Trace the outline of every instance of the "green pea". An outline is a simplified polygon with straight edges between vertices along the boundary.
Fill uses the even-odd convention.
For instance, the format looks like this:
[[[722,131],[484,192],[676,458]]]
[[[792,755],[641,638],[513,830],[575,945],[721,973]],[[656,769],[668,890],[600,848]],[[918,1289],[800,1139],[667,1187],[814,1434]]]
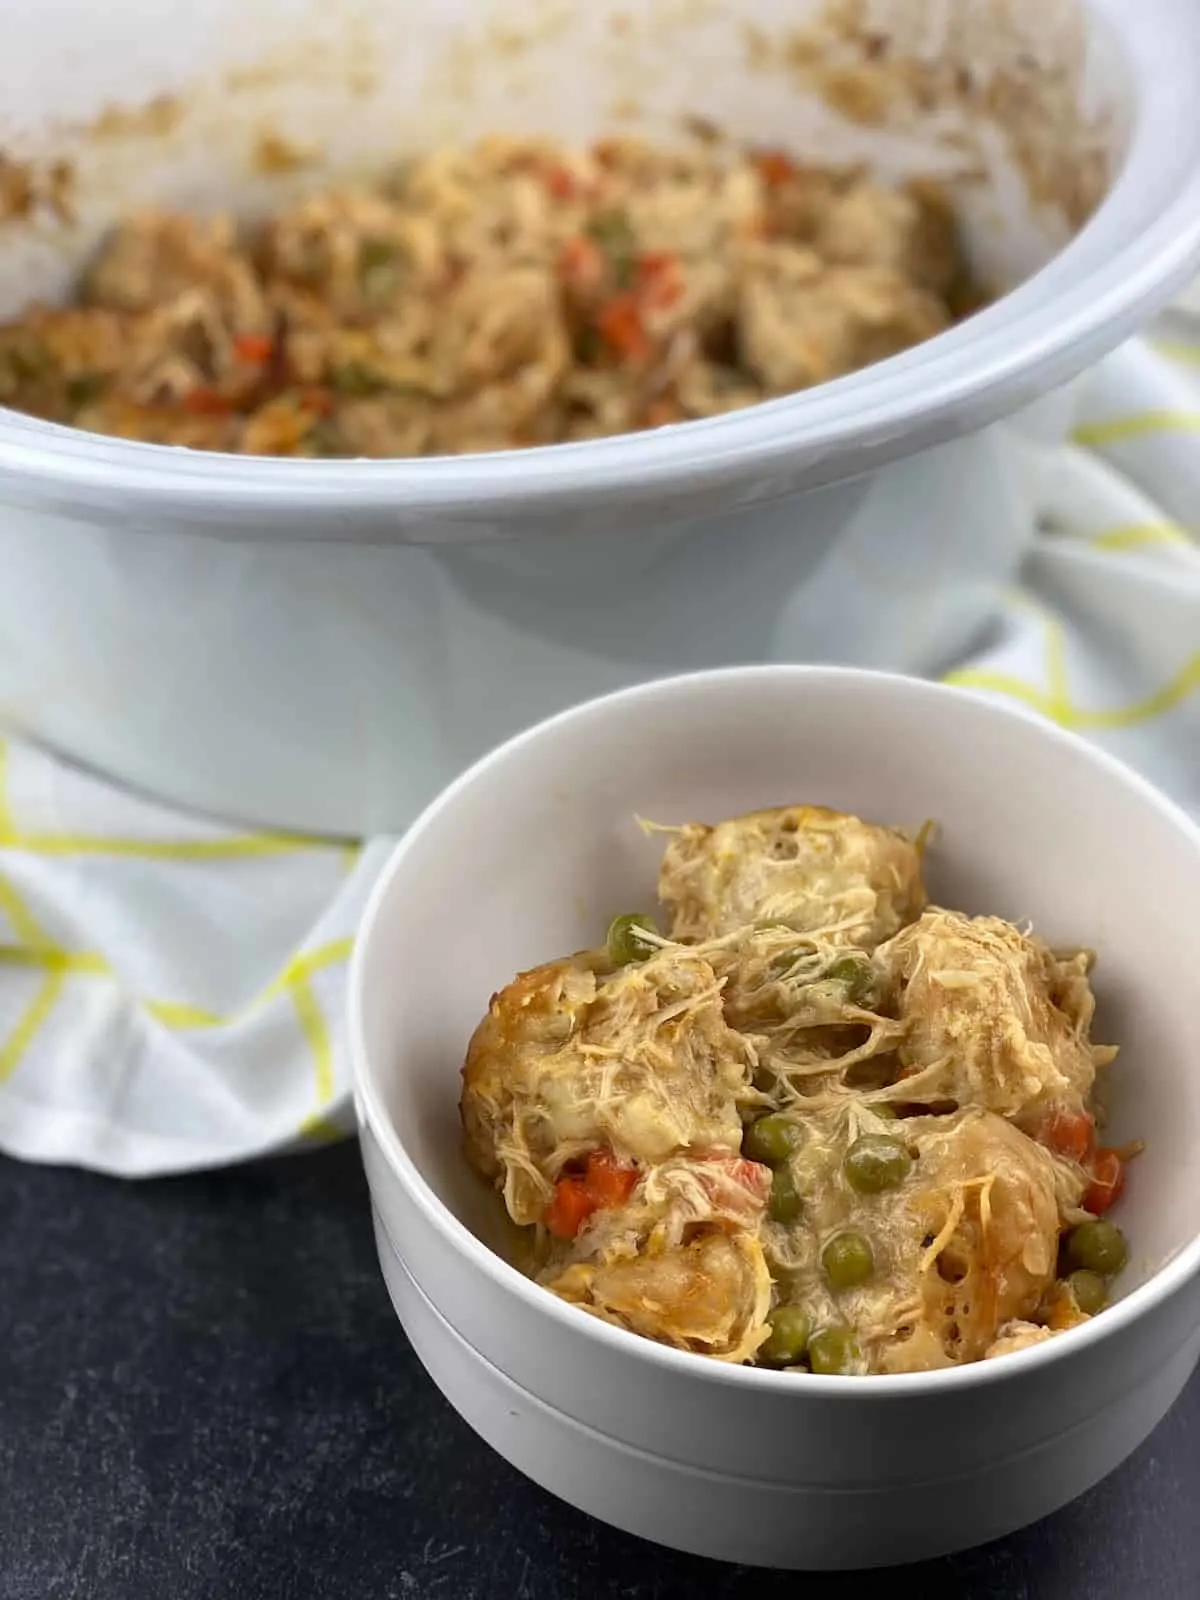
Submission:
[[[81,409],[99,398],[105,391],[109,380],[102,374],[89,372],[75,375],[66,381],[65,391],[68,404],[75,409]]]
[[[853,957],[843,957],[834,963],[824,974],[825,979],[844,984],[847,990],[847,998],[855,1005],[875,997],[874,977],[870,964],[861,958]]]
[[[743,1154],[751,1160],[775,1167],[785,1163],[803,1141],[803,1133],[797,1123],[783,1114],[773,1113],[760,1118],[744,1131],[742,1145]]]
[[[618,287],[627,287],[632,279],[637,249],[635,236],[629,218],[623,211],[614,210],[597,214],[588,225],[587,231],[607,257]]]
[[[397,248],[393,241],[377,236],[370,236],[362,239],[359,246],[359,268],[361,273],[366,275],[382,267],[390,266],[396,260]]]
[[[328,374],[329,385],[338,393],[354,397],[364,397],[381,393],[388,387],[386,379],[362,362],[352,361],[330,367]]]
[[[653,918],[640,914],[625,914],[615,918],[609,927],[606,939],[608,954],[615,965],[623,966],[643,961],[655,953],[656,945],[640,937],[639,930],[646,930],[654,934],[658,931]]]
[[[813,1373],[827,1375],[842,1375],[854,1373],[858,1368],[861,1358],[857,1343],[849,1329],[838,1326],[831,1326],[814,1332],[808,1340],[808,1358]]]
[[[793,1306],[779,1306],[768,1317],[770,1333],[758,1351],[758,1360],[772,1366],[787,1366],[797,1364],[805,1354],[811,1326],[810,1319],[801,1308]]]
[[[19,379],[32,379],[41,376],[54,369],[56,364],[49,350],[38,342],[28,341],[12,349],[9,353],[8,358],[13,370]]]
[[[1128,1258],[1127,1245],[1121,1230],[1111,1223],[1103,1220],[1093,1220],[1078,1225],[1067,1237],[1065,1251],[1067,1262],[1073,1268],[1082,1268],[1106,1277],[1120,1272]]]
[[[336,426],[328,420],[318,419],[309,427],[304,439],[306,450],[315,457],[335,457],[345,456],[346,450]]]
[[[589,364],[597,362],[603,351],[603,342],[597,329],[586,323],[577,331],[575,343],[576,352],[580,360]]]
[[[769,1214],[774,1221],[785,1224],[795,1221],[800,1214],[802,1207],[802,1198],[796,1187],[790,1168],[785,1164],[776,1168],[773,1175],[771,1191],[768,1207]]]
[[[1067,1281],[1079,1310],[1089,1316],[1094,1316],[1103,1309],[1107,1302],[1107,1286],[1103,1277],[1094,1271],[1080,1269],[1071,1273]]]
[[[844,1290],[857,1286],[870,1278],[874,1270],[874,1254],[869,1240],[859,1232],[848,1230],[829,1240],[822,1252],[822,1262],[826,1275],[835,1290]]]
[[[876,1194],[899,1186],[911,1171],[912,1159],[902,1141],[887,1135],[867,1133],[862,1135],[851,1144],[844,1158],[843,1167],[847,1181],[859,1193]]]
[[[362,240],[359,247],[358,269],[360,282],[364,294],[372,303],[381,304],[393,297],[402,286],[406,275],[406,267],[399,255],[397,246],[387,238],[369,237]]]

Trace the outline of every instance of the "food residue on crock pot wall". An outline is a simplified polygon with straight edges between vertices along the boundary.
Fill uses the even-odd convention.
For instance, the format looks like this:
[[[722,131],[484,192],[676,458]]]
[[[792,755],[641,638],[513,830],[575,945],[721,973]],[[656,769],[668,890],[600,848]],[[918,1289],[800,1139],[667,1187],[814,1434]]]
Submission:
[[[1002,145],[1034,202],[1060,213],[1076,229],[1081,228],[1102,200],[1110,180],[1117,134],[1110,108],[1087,107],[1089,32],[1085,9],[1074,0],[1042,0],[1036,7],[1021,0],[991,0],[984,4],[930,6],[926,0],[825,0],[816,13],[781,39],[750,25],[747,29],[747,61],[758,70],[784,72],[821,96],[843,119],[866,126],[891,127],[901,136],[935,111],[946,126],[946,136],[980,153],[989,138]]]
[[[0,330],[0,404],[92,431],[160,443],[265,455],[388,457],[480,451],[604,436],[724,413],[835,378],[931,338],[978,304],[948,201],[932,181],[886,187],[859,169],[814,167],[775,149],[731,149],[711,140],[675,149],[620,137],[579,149],[551,141],[492,137],[472,147],[439,149],[372,185],[314,193],[247,231],[228,218],[149,213],[128,218],[106,240],[67,307],[33,306]]]
[[[795,806],[670,830],[658,885],[670,932],[640,914],[618,917],[604,945],[527,971],[494,997],[468,1048],[461,1105],[469,1162],[498,1189],[511,1220],[526,1229],[537,1281],[597,1317],[664,1344],[733,1362],[820,1373],[876,1374],[949,1368],[1018,1350],[1097,1315],[1127,1257],[1124,1237],[1108,1217],[1135,1149],[1104,1145],[1094,1079],[1116,1050],[1091,1042],[1090,954],[1055,951],[1011,922],[927,905],[922,876],[923,838],[812,806]]]
[[[49,215],[61,223],[70,223],[73,219],[73,204],[75,177],[73,166],[65,160],[39,162],[15,160],[0,150],[0,226],[23,221],[38,215]]]

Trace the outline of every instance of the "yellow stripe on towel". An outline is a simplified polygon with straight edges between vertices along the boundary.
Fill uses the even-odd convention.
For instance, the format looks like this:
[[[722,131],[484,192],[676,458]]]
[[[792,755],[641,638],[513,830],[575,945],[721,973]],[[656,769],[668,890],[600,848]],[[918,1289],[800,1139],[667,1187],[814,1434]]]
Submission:
[[[1180,341],[1164,340],[1151,340],[1152,347],[1168,359],[1188,365],[1200,365],[1200,345]]]
[[[259,857],[329,849],[332,841],[299,835],[275,834],[230,835],[213,839],[170,840],[82,834],[50,834],[9,829],[0,830],[0,847],[49,856],[88,855],[174,861],[212,861]]]
[[[1125,551],[1151,546],[1171,545],[1178,547],[1191,548],[1193,542],[1181,526],[1170,522],[1119,525],[1091,537],[1089,543],[1093,549],[1112,551]]]
[[[319,1108],[328,1104],[334,1093],[334,1073],[332,1045],[327,1024],[315,992],[305,977],[293,977],[288,986],[299,1023],[315,1062],[317,1103]]]
[[[291,833],[259,832],[190,839],[162,839],[65,832],[53,833],[22,829],[16,824],[8,794],[8,744],[0,739],[0,848],[23,850],[44,856],[89,855],[172,861],[215,861],[341,849],[348,871],[357,860],[360,846],[352,841]]]
[[[1012,675],[981,669],[964,669],[950,673],[943,680],[949,684],[996,693],[1018,700],[1045,716],[1074,731],[1116,730],[1144,724],[1168,712],[1200,688],[1200,652],[1197,652],[1171,680],[1149,696],[1126,706],[1094,710],[1077,707],[1069,701]]]
[[[32,1044],[38,1032],[51,1013],[64,989],[68,974],[65,968],[57,967],[48,970],[39,988],[14,1029],[0,1049],[0,1083],[5,1082],[17,1068]]]
[[[320,1109],[332,1100],[335,1089],[333,1050],[328,1025],[309,979],[315,973],[349,957],[354,939],[347,935],[293,956],[281,971],[258,995],[237,1011],[225,1016],[186,1002],[129,996],[131,1003],[171,1030],[210,1029],[234,1025],[282,994],[290,996],[302,1032],[313,1058],[319,1111],[305,1123],[315,1137],[332,1137],[337,1131],[320,1116]],[[0,872],[0,907],[10,922],[17,944],[0,944],[0,965],[35,967],[44,973],[42,984],[7,1039],[0,1046],[0,1083],[15,1071],[64,990],[68,977],[83,976],[122,983],[109,961],[99,952],[69,952],[54,943],[41,927],[24,897],[6,875]]]
[[[1084,424],[1076,428],[1072,435],[1074,442],[1087,447],[1095,447],[1159,433],[1182,432],[1200,432],[1200,413],[1169,410],[1141,413],[1097,423]]]

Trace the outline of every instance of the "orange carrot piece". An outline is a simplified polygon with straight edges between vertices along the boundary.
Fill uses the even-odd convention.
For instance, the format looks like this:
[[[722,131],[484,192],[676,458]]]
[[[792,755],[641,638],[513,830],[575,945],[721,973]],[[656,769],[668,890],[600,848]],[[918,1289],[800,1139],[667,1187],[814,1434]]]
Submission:
[[[544,1222],[551,1233],[564,1240],[573,1240],[596,1208],[585,1187],[584,1180],[576,1176],[565,1176],[559,1180],[555,1187],[554,1196],[544,1214]]]
[[[649,352],[649,342],[636,297],[630,292],[614,295],[601,309],[597,319],[599,332],[609,346],[625,360],[639,360]]]
[[[1086,1162],[1094,1146],[1094,1122],[1087,1113],[1072,1113],[1060,1111],[1053,1115],[1040,1136],[1040,1141],[1057,1154],[1081,1165]]]
[[[233,344],[235,352],[239,359],[245,362],[258,365],[264,364],[269,360],[273,347],[273,341],[269,335],[256,333],[244,333],[234,337]]]
[[[686,288],[678,256],[668,253],[649,253],[638,261],[635,278],[635,287],[643,303],[651,309],[668,309],[682,298]]]
[[[1115,1149],[1101,1148],[1096,1151],[1091,1163],[1091,1179],[1083,1197],[1082,1204],[1086,1210],[1098,1216],[1108,1211],[1122,1192],[1125,1180],[1125,1166]]]
[[[545,175],[545,183],[550,194],[554,199],[566,202],[577,197],[579,190],[579,185],[574,175],[567,168],[556,166],[549,169]]]
[[[774,150],[765,150],[755,154],[754,161],[764,181],[771,187],[776,187],[790,179],[796,173],[796,167],[792,159],[782,152]]]
[[[199,386],[184,396],[182,403],[184,410],[197,415],[228,415],[233,409],[233,403],[226,397],[208,386]]]
[[[584,1180],[584,1188],[587,1196],[598,1210],[623,1204],[637,1185],[639,1174],[635,1168],[619,1166],[610,1154],[604,1151],[594,1151],[589,1155]]]
[[[559,276],[570,286],[578,289],[589,290],[596,288],[604,278],[605,266],[603,255],[594,241],[582,235],[576,235],[566,242],[559,259]]]

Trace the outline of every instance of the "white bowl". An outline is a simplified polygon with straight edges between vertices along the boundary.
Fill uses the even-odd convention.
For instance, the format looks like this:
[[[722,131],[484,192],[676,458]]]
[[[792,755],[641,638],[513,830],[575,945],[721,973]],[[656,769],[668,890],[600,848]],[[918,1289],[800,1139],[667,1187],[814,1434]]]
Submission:
[[[1021,99],[1019,136],[1039,131],[1062,175],[1089,171],[1103,145],[1113,163],[1108,198],[1077,235],[1005,156],[1015,120],[955,160],[987,171],[986,184],[959,183],[974,252],[1010,294],[984,313],[916,350],[830,385],[733,415],[594,443],[444,460],[352,462],[236,458],[102,438],[0,410],[0,712],[7,721],[113,774],[187,803],[296,827],[351,834],[404,827],[440,787],[496,740],[576,700],[667,672],[760,659],[811,659],[817,630],[802,601],[812,567],[843,530],[884,526],[971,527],[973,552],[997,551],[992,571],[965,584],[954,627],[928,647],[946,657],[982,626],[1011,565],[1009,502],[979,431],[1062,384],[1136,328],[1200,263],[1200,9],[1187,0],[996,0],[872,0],[871,22],[913,52],[984,76],[1025,55],[1071,78],[1073,20],[1085,19],[1088,45],[1074,121],[1050,126],[1035,100]],[[512,128],[587,137],[615,126],[672,129],[680,112],[703,110],[737,136],[793,146],[831,160],[862,155],[891,172],[945,166],[955,110],[918,111],[906,134],[842,122],[785,72],[756,70],[744,39],[751,23],[776,40],[818,11],[823,0],[710,0],[700,9],[671,0],[548,6],[547,0],[408,0],[315,7],[310,0],[123,0],[119,17],[87,0],[0,7],[0,143],[17,158],[70,160],[77,174],[75,226],[6,223],[0,247],[0,314],[62,288],[112,219],[143,202],[260,210],[271,198],[252,156],[264,127],[317,147],[335,171],[377,162],[414,145]],[[151,109],[120,124],[112,106]],[[315,168],[290,185],[322,182]]]
[[[1062,1505],[1116,1466],[1147,1435],[1181,1390],[1200,1355],[1200,1072],[1200,1010],[1195,1006],[1200,832],[1146,783],[1085,743],[1025,714],[915,680],[834,669],[771,667],[716,672],[658,682],[565,712],[491,754],[438,798],[398,846],[367,910],[351,973],[350,1016],[357,1108],[381,1262],[399,1318],[449,1402],[500,1452],[540,1484],[622,1528],[703,1555],[782,1566],[849,1567],[919,1559],[999,1536]],[[933,1374],[853,1379],[768,1373],[674,1352],[598,1322],[525,1279],[488,1246],[500,1239],[500,1205],[467,1169],[460,1147],[459,1070],[468,1038],[493,992],[524,967],[597,941],[612,914],[652,902],[659,844],[642,836],[633,816],[707,821],[783,801],[814,801],[890,822],[940,821],[927,869],[932,895],[944,904],[1031,921],[1050,942],[1091,945],[1098,952],[1099,1036],[1123,1045],[1111,1075],[1114,1139],[1146,1139],[1119,1214],[1132,1246],[1121,1299],[1092,1322],[1018,1355]]]

